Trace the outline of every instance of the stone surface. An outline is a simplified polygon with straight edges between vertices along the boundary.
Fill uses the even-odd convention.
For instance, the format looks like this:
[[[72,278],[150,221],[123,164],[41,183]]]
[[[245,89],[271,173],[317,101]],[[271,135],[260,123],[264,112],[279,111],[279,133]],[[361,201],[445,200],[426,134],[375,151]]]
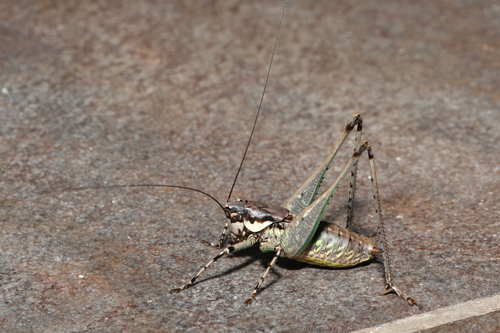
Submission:
[[[465,320],[458,321],[431,329],[423,331],[425,333],[435,333],[458,332],[498,332],[500,329],[500,311],[499,311],[485,315],[476,317]]]
[[[178,294],[169,294],[218,252],[203,245],[202,240],[216,241],[222,230],[224,215],[210,199],[189,191],[143,188],[67,191],[62,189],[109,184],[150,183],[179,184],[204,189],[224,202],[244,150],[265,80],[281,10],[281,1],[4,1],[0,1],[0,284],[0,330],[5,331],[317,331],[344,332],[368,327],[433,309],[500,293],[500,148],[500,7],[496,1],[395,1],[373,2],[331,1],[290,1],[287,7],[263,109],[244,167],[232,196],[283,204],[326,156],[354,111],[363,114],[365,138],[370,141],[375,154],[383,209],[392,245],[394,276],[399,285],[423,304],[424,310],[409,306],[393,295],[377,296],[384,286],[382,265],[379,260],[350,269],[323,269],[280,258],[251,307],[243,305],[273,256],[255,248],[220,259],[193,288]],[[355,230],[366,236],[376,231],[369,184],[367,158],[361,158]],[[339,189],[324,220],[344,224],[348,188]],[[325,181],[332,182],[351,154],[353,141],[350,137]]]

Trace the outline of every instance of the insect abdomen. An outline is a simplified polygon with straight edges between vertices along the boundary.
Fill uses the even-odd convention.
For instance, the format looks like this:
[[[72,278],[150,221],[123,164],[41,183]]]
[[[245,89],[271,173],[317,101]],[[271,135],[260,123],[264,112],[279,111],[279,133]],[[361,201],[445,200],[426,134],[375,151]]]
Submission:
[[[311,264],[329,267],[350,267],[373,258],[372,252],[375,247],[375,243],[372,239],[353,233],[346,229],[333,224],[321,222],[315,235],[311,242],[301,254],[293,259]]]

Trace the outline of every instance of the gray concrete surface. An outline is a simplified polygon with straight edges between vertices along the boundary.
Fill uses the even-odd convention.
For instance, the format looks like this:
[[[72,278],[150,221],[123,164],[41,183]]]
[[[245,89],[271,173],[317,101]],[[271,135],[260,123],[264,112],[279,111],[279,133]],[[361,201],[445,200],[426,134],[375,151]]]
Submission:
[[[323,269],[281,258],[251,307],[242,305],[273,256],[251,249],[222,259],[192,288],[176,296],[169,293],[218,252],[203,245],[202,240],[217,240],[225,218],[215,203],[194,193],[173,190],[131,189],[65,192],[60,189],[107,184],[170,183],[197,187],[225,200],[246,142],[262,90],[282,4],[278,1],[4,1],[0,1],[0,243],[0,330],[13,332],[96,331],[260,331],[264,332],[313,331],[345,332],[370,327],[442,307],[500,294],[500,165],[500,7],[497,1],[289,1],[267,94],[246,164],[233,196],[283,204],[329,152],[352,113],[360,112],[364,119],[364,137],[372,143],[376,158],[383,209],[393,246],[394,272],[397,283],[423,304],[424,310],[409,306],[393,295],[377,296],[384,286],[382,264],[376,261],[350,269]],[[368,162],[362,159],[355,230],[366,235],[377,231],[370,199]],[[342,224],[346,216],[347,188],[338,192],[324,219]],[[332,181],[352,151],[350,146],[343,149],[327,181]],[[476,326],[467,320],[453,324],[455,328]]]
[[[399,333],[428,332],[498,332],[500,329],[500,322],[498,318],[500,314],[500,295],[477,299],[448,306],[421,313],[401,319],[355,331],[357,333],[391,333],[395,332]]]

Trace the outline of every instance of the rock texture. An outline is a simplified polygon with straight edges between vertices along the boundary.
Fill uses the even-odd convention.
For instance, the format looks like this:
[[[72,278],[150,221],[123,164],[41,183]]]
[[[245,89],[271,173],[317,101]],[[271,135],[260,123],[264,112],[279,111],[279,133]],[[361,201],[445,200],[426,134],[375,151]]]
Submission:
[[[324,269],[280,258],[251,307],[243,305],[273,256],[255,248],[220,259],[193,288],[178,294],[169,294],[218,252],[201,242],[218,240],[225,217],[213,201],[190,191],[144,188],[121,188],[102,190],[64,190],[113,184],[148,183],[178,184],[204,189],[224,202],[244,149],[263,88],[282,6],[281,1],[5,1],[0,5],[0,330],[14,332],[85,331],[245,331],[252,332],[317,331],[344,332],[364,328],[445,306],[500,293],[500,87],[500,7],[496,1],[395,1],[373,2],[331,1],[289,1],[262,111],[234,196],[282,205],[330,151],[352,113],[360,112],[364,120],[363,136],[370,141],[375,154],[384,215],[391,240],[395,281],[423,304],[424,310],[411,307],[393,295],[377,296],[384,286],[382,262],[376,261],[350,269]],[[355,228],[363,236],[377,231],[365,158],[361,158]],[[344,225],[348,192],[345,186],[337,192],[324,220]],[[352,153],[353,137],[349,138],[325,182],[332,182]],[[452,324],[472,327],[468,320]]]

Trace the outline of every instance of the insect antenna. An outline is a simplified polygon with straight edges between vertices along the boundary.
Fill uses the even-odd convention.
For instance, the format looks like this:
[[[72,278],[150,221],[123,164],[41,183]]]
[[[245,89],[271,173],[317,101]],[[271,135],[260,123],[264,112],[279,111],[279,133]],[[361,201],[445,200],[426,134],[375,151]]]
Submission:
[[[107,189],[114,188],[137,187],[163,187],[183,189],[192,191],[200,193],[210,198],[218,204],[224,212],[227,218],[228,216],[228,212],[226,208],[214,197],[206,192],[198,189],[184,186],[177,185],[163,184],[126,184],[124,185],[117,185],[95,186],[90,186],[71,188],[66,189],[63,191],[75,191],[86,190]]]
[[[249,139],[246,146],[242,159],[235,177],[228,195],[227,202],[230,202],[231,195],[242,167],[253,135],[260,112],[265,94],[270,75],[272,64],[278,41],[280,31],[285,10],[287,2],[287,0],[285,0],[283,6],[273,50],[267,74],[265,83],[258,108]],[[114,188],[137,187],[163,187],[183,189],[200,193],[210,198],[218,204],[224,212],[225,216],[229,218],[229,212],[216,198],[204,191],[194,188],[179,185],[161,184],[126,184],[124,185],[116,185],[96,186],[80,187],[64,189],[61,191],[75,191],[86,190],[107,189]]]
[[[270,75],[272,64],[278,41],[280,31],[285,10],[287,2],[287,0],[285,0],[283,6],[280,19],[276,37],[272,54],[269,66],[265,83],[256,115],[254,122],[249,139],[246,146],[243,156],[235,177],[232,185],[228,195],[227,202],[229,202],[235,185],[238,177],[241,170],[253,135],[262,105]]]

